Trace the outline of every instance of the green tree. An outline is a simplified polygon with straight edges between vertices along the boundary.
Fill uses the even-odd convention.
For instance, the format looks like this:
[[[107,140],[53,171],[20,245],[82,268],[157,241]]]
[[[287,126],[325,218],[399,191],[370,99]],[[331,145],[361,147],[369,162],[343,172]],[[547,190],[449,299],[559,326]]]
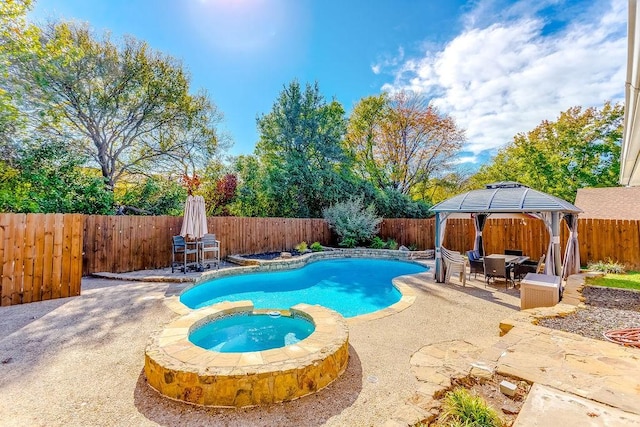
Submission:
[[[276,216],[276,209],[269,193],[270,186],[268,182],[267,172],[256,155],[242,155],[235,158],[233,162],[232,168],[238,179],[238,186],[236,190],[236,195],[233,202],[229,205],[229,211],[232,215],[254,217]]]
[[[18,108],[19,96],[20,91],[11,83],[10,74],[10,66],[13,58],[27,50],[29,36],[33,31],[33,27],[26,24],[26,13],[32,8],[32,0],[5,0],[0,3],[0,158],[0,162],[15,160],[18,147],[13,140],[24,122],[24,117]],[[11,165],[4,165],[4,170]]]
[[[303,91],[298,81],[294,81],[282,91],[274,104],[271,112],[258,118],[258,128],[260,132],[260,139],[255,150],[265,173],[265,191],[274,215],[301,217],[317,217],[321,215],[322,208],[341,198],[344,193],[344,180],[340,173],[345,157],[341,142],[346,129],[343,107],[336,100],[327,103],[321,94],[317,83],[313,85],[307,84]]]
[[[127,214],[162,215],[166,215],[179,216],[183,214],[184,208],[184,204],[187,194],[186,189],[175,180],[167,179],[159,175],[146,177],[138,182],[128,185],[121,196],[119,195],[118,200],[120,213]]]
[[[471,185],[476,188],[491,182],[507,180],[516,181],[566,200],[574,202],[578,188],[618,186],[620,151],[622,136],[624,109],[622,105],[606,102],[601,109],[592,108],[573,107],[562,113],[555,122],[544,121],[533,130],[516,135],[513,142],[501,149],[491,163],[482,167],[471,179]]]
[[[112,42],[107,34],[102,40],[95,39],[89,27],[66,23],[56,23],[43,28],[37,39],[37,49],[14,56],[11,72],[15,86],[22,85],[26,102],[33,111],[29,116],[31,129],[57,139],[64,139],[72,147],[90,158],[100,169],[107,189],[111,191],[122,176],[175,168],[186,169],[185,158],[196,164],[215,151],[217,146],[216,123],[221,119],[218,111],[205,94],[191,95],[188,77],[180,63],[173,58],[154,51],[143,42],[128,37],[119,45]]]
[[[9,167],[6,162],[0,171],[0,211],[7,212],[71,213],[100,214],[113,214],[113,195],[105,190],[102,179],[98,174],[81,167],[86,160],[67,150],[66,144],[58,142],[49,142],[21,149],[14,167]]]
[[[364,179],[368,180],[379,189],[392,188],[405,195],[410,195],[414,187],[448,171],[451,167],[452,160],[464,141],[464,132],[458,128],[452,118],[442,114],[422,95],[410,92],[399,92],[394,94],[386,94],[362,99],[356,106],[349,120],[348,132],[345,139],[346,146],[358,166],[354,170]]]

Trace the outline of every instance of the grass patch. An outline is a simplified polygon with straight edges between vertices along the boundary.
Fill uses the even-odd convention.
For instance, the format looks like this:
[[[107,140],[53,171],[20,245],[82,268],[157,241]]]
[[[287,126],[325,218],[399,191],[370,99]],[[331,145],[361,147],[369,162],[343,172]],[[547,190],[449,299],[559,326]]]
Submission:
[[[609,273],[602,277],[591,278],[587,278],[586,282],[590,285],[601,286],[605,287],[627,289],[640,290],[640,272],[636,271],[630,271],[624,274],[617,274]]]
[[[450,427],[458,426],[489,427],[501,427],[505,424],[496,411],[488,405],[486,401],[480,397],[472,394],[465,388],[459,387],[446,394],[443,403],[443,410],[438,420],[438,425]]]

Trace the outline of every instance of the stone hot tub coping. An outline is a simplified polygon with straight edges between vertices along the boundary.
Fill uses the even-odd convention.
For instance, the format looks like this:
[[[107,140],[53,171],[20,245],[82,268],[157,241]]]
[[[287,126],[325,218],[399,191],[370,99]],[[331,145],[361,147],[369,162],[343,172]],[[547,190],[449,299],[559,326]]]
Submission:
[[[254,313],[253,304],[248,301],[222,303],[191,312],[176,319],[151,336],[145,352],[145,372],[149,385],[160,393],[170,398],[198,405],[222,407],[245,407],[293,400],[324,388],[340,376],[346,368],[348,360],[348,328],[345,319],[337,313],[324,307],[299,304],[288,310],[278,310],[284,315],[293,315],[305,317],[315,325],[315,330],[310,336],[293,345],[261,351],[238,353],[222,353],[203,349],[191,343],[188,339],[189,333],[196,328],[221,317],[237,313]],[[270,310],[256,310],[255,313],[266,313]]]

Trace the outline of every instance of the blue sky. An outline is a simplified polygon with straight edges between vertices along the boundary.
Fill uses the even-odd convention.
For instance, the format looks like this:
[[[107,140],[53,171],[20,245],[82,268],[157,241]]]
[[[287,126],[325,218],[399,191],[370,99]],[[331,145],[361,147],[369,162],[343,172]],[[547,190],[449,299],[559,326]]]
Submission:
[[[153,48],[180,59],[191,75],[193,91],[204,88],[224,115],[223,128],[235,142],[229,154],[251,154],[258,139],[255,117],[269,112],[281,89],[295,78],[302,83],[318,81],[324,97],[341,101],[348,113],[362,97],[405,88],[422,92],[444,113],[450,114],[466,132],[467,142],[458,161],[475,168],[511,140],[515,134],[533,129],[543,120],[555,120],[560,112],[574,105],[601,106],[606,100],[623,101],[625,83],[627,2],[622,0],[553,0],[523,1],[489,0],[464,1],[448,0],[77,0],[37,0],[30,17],[41,22],[49,18],[89,22],[99,35],[107,29],[116,37],[128,34],[144,40]]]

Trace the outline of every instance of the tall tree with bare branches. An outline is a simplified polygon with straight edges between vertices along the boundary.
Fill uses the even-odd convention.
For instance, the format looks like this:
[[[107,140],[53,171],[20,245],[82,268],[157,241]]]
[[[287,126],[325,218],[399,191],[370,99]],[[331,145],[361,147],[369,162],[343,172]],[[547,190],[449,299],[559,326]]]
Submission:
[[[440,113],[424,96],[409,91],[364,98],[356,105],[350,118],[345,144],[357,164],[362,166],[355,171],[379,188],[390,188],[409,196],[413,187],[449,170],[453,157],[460,149],[465,139],[463,131],[458,128],[452,118]]]

